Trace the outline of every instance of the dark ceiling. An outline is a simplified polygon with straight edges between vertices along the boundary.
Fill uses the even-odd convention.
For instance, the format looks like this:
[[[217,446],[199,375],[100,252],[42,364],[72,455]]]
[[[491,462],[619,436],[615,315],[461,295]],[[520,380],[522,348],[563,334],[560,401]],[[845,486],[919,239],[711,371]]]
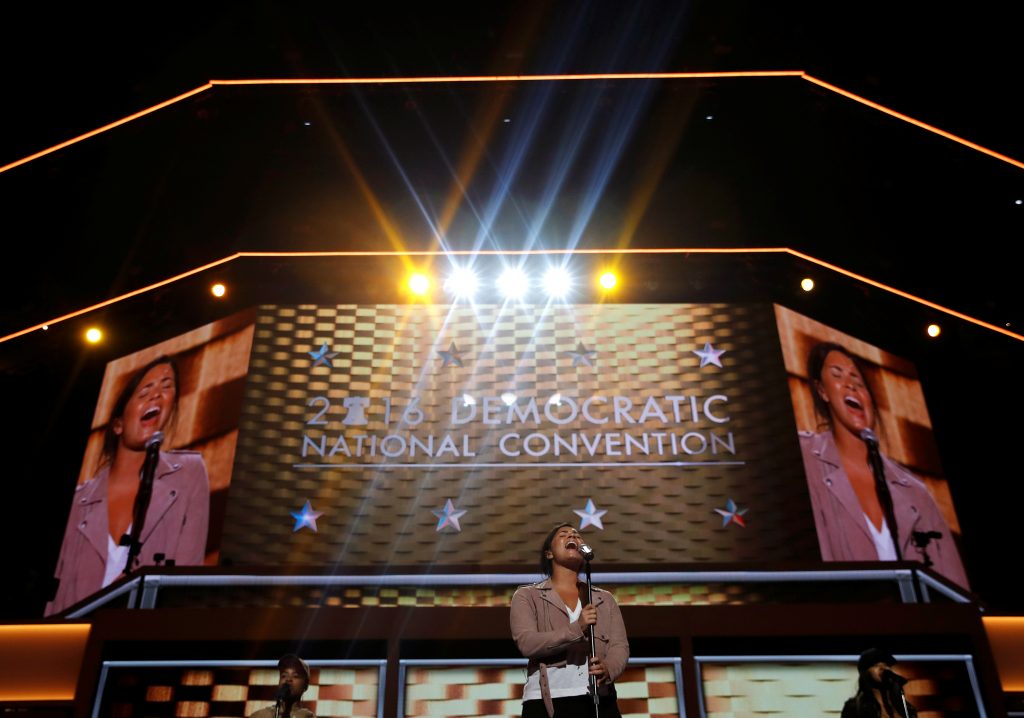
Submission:
[[[219,87],[0,175],[7,261],[0,303],[0,336],[240,251],[700,247],[790,247],[1015,332],[1024,327],[1015,259],[1024,221],[1024,171],[831,93],[799,79],[618,80],[322,87]],[[6,11],[14,36],[0,51],[8,72],[0,164],[8,163],[216,79],[798,69],[1018,159],[1024,159],[1024,113],[1014,98],[1023,59],[1016,18],[1002,7],[944,16],[927,3],[860,4],[846,14],[793,5],[769,10],[764,3],[499,3],[358,9],[351,3],[176,5],[166,18],[143,17],[134,6],[79,7],[55,18],[42,8]],[[1011,408],[1021,402],[1021,343],[795,260],[740,258],[633,264],[646,283],[629,296],[643,301],[778,300],[917,362],[964,529],[976,588],[995,609],[1022,611],[1024,603],[1004,586],[993,548],[1017,540],[990,504],[1013,505],[1022,494],[1004,450],[1015,438]],[[6,438],[20,483],[4,509],[8,546],[29,532],[35,545],[5,615],[34,615],[59,543],[64,507],[28,522],[24,517],[47,496],[70,494],[105,361],[235,309],[273,296],[283,301],[390,295],[336,264],[283,261],[229,265],[233,304],[212,306],[185,282],[99,313],[117,336],[101,350],[81,350],[76,321],[0,345],[3,393],[19,425]],[[812,272],[824,286],[813,300],[793,294],[796,278]],[[939,317],[948,329],[938,343],[921,339],[921,325]]]

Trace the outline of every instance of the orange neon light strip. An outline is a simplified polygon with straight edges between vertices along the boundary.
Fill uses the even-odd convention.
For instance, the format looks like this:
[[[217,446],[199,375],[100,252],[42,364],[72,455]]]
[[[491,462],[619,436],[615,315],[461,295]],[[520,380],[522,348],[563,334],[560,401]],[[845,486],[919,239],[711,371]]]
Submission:
[[[667,254],[788,254],[879,289],[945,314],[1023,342],[1024,336],[864,276],[790,248],[670,248],[613,249],[494,250],[472,250],[368,251],[325,251],[239,252],[141,288],[12,333],[0,338],[1,343],[143,294],[240,258],[289,258],[397,257],[497,256],[622,255]]]
[[[920,128],[1014,166],[1020,169],[1024,169],[1024,163],[931,125],[896,111],[851,92],[847,91],[802,72],[802,78],[831,91]]]
[[[852,100],[1021,169],[1024,169],[1024,163],[877,103],[814,77],[803,71],[788,71],[677,72],[514,75],[436,77],[263,79],[241,80],[212,80],[200,87],[99,128],[1,167],[0,173],[4,172],[139,118],[216,86],[249,85],[355,85],[378,84],[477,83],[545,81],[623,80],[656,79],[705,79],[798,77]]]
[[[592,73],[521,75],[461,76],[350,78],[263,79],[239,80],[210,80],[211,85],[297,85],[304,84],[341,85],[380,84],[472,83],[551,81],[666,79],[697,79],[753,77],[805,77],[804,71],[742,71],[720,72],[662,72],[640,73]]]
[[[212,83],[207,84],[113,122],[16,161],[0,167],[0,173],[4,172],[72,145],[157,111],[192,96],[212,88]]]
[[[33,331],[39,330],[117,303],[148,292],[161,287],[171,284],[209,269],[237,259],[243,253],[237,253],[149,285],[103,301],[98,303],[63,315],[52,320],[35,325],[0,338],[0,344]]]

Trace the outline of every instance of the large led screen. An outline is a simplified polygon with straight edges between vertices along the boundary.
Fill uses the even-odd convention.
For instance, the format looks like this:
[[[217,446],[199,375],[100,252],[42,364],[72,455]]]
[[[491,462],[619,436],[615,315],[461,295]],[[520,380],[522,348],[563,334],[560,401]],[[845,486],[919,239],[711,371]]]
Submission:
[[[444,566],[534,563],[538,536],[557,521],[574,521],[596,546],[601,566],[664,563],[817,560],[819,554],[779,347],[775,318],[771,305],[608,305],[528,306],[263,306],[257,320],[221,555],[237,565],[296,563],[359,566]]]
[[[959,554],[959,525],[939,463],[924,398],[912,363],[784,308],[765,304],[507,305],[392,305],[262,306],[112,362],[104,380],[56,571],[60,587],[47,612],[61,611],[123,575],[124,549],[115,539],[129,530],[133,508],[119,490],[136,480],[114,460],[119,445],[134,445],[160,427],[166,435],[137,565],[190,565],[460,568],[535,564],[538,537],[557,521],[572,521],[597,551],[597,568],[693,563],[867,561],[900,557],[924,562],[955,583],[968,585]],[[869,462],[863,440],[849,459],[848,425],[873,429],[893,502],[896,530],[890,532],[876,501],[862,491]]]

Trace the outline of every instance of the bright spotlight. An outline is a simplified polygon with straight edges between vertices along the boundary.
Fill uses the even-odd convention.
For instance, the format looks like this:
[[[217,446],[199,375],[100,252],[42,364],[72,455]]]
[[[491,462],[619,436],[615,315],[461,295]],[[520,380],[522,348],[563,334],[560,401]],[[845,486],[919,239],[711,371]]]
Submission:
[[[220,298],[226,295],[226,288],[224,284],[220,283],[217,283],[211,286],[211,292],[214,297]]]
[[[616,287],[618,283],[618,276],[613,272],[607,271],[601,274],[598,281],[601,287],[607,290],[610,290]]]
[[[411,293],[416,296],[422,296],[426,295],[430,287],[430,280],[425,274],[419,273],[414,273],[409,278],[408,283],[408,287]]]
[[[445,291],[457,297],[470,298],[474,295],[478,287],[478,279],[474,271],[466,267],[456,269],[447,278],[444,285]]]
[[[102,331],[98,328],[94,327],[89,327],[85,333],[85,338],[88,343],[93,344],[99,343],[103,337]]]
[[[553,298],[563,298],[569,293],[572,288],[572,278],[568,271],[563,267],[553,267],[547,270],[543,278],[543,288],[548,295]]]
[[[502,272],[497,281],[497,286],[500,292],[508,299],[518,299],[524,296],[529,286],[529,282],[526,275],[522,270],[515,268],[509,268]]]
[[[813,290],[815,285],[813,279],[809,278],[805,278],[801,280],[800,286],[805,292],[809,292]]]
[[[933,338],[938,337],[941,332],[941,328],[938,324],[932,323],[927,326],[926,331],[928,335]]]

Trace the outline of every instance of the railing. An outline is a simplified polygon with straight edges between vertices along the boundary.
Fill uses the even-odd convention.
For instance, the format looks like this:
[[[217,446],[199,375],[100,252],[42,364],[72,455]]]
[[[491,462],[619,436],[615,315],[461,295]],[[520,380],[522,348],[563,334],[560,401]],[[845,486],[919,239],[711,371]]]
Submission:
[[[166,569],[148,567],[135,575],[124,579],[91,598],[79,603],[64,615],[69,619],[79,619],[100,608],[107,607],[126,596],[128,609],[152,609],[157,607],[161,590],[180,588],[301,587],[326,590],[342,587],[380,588],[387,587],[443,588],[458,587],[512,587],[535,582],[543,578],[534,573],[453,573],[431,574],[418,573],[374,574],[288,574],[266,571],[217,572],[211,569],[199,569],[187,573],[182,568]],[[739,570],[611,571],[593,573],[594,583],[606,586],[675,584],[681,586],[724,584],[744,586],[766,586],[771,584],[878,583],[895,585],[902,603],[931,603],[935,593],[955,603],[971,603],[975,600],[967,593],[913,564],[899,564],[894,566],[863,568],[825,568],[790,570],[745,569]]]

